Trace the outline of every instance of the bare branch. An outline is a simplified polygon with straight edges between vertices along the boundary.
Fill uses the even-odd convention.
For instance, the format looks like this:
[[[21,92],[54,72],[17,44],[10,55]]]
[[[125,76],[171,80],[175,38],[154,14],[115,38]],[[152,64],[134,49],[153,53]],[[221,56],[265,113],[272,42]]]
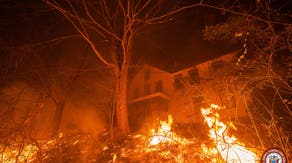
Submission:
[[[51,3],[52,2],[46,1],[45,1],[46,3],[59,11],[64,15],[79,33],[90,45],[92,49],[94,52],[102,62],[106,65],[110,67],[114,67],[114,64],[111,63],[106,60],[96,48],[94,44],[90,38],[86,36],[86,35],[77,25],[70,17],[71,13],[69,16],[68,13],[68,12],[59,6],[56,5]],[[79,17],[78,15],[75,16]]]
[[[80,35],[69,35],[65,36],[60,36],[60,37],[49,40],[39,42],[35,43],[31,43],[28,45],[26,46],[41,46],[54,43],[60,41],[68,39],[76,38],[80,38]]]

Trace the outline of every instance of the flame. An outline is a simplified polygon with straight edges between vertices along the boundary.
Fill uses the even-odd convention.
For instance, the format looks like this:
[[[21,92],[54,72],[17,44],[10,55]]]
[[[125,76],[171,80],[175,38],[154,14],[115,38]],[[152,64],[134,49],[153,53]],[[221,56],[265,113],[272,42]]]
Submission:
[[[144,156],[147,158],[152,157],[162,160],[180,162],[196,162],[200,161],[217,162],[234,162],[247,163],[256,162],[258,156],[250,150],[246,149],[244,144],[240,142],[237,138],[228,133],[228,129],[232,128],[232,129],[237,130],[236,126],[233,123],[229,122],[225,124],[220,119],[218,112],[221,108],[220,106],[213,104],[208,108],[201,108],[201,112],[209,128],[209,136],[212,140],[212,145],[201,144],[199,140],[194,138],[192,139],[187,139],[178,135],[172,131],[173,119],[171,115],[168,116],[168,120],[164,121],[160,121],[158,128],[150,130],[150,134],[144,135],[140,134],[130,137],[134,144],[130,143],[126,146],[121,148],[119,152],[114,151],[111,155],[112,156],[109,161],[114,162],[119,162],[120,158],[135,159],[139,162],[138,158]],[[42,154],[43,160],[50,156],[43,154],[57,147],[64,141],[69,142],[69,144],[74,145],[84,142],[78,138],[71,141],[67,141],[63,134],[59,134],[58,137],[44,141],[40,141],[38,146],[34,145],[25,144],[20,152],[18,146],[14,146],[10,148],[6,148],[2,154],[0,154],[0,162],[37,162],[39,151],[42,150]],[[111,147],[106,145],[102,147],[103,152],[109,152]]]
[[[155,129],[151,129],[152,137],[150,139],[149,144],[152,145],[157,145],[161,143],[166,143],[164,142],[170,141],[168,138],[173,135],[171,131],[171,127],[173,122],[173,119],[171,115],[168,116],[168,121],[160,121],[160,127],[157,132],[156,130],[155,132]]]
[[[236,137],[232,136],[229,135],[227,127],[224,123],[219,120],[220,117],[217,111],[221,109],[221,107],[217,105],[213,104],[208,108],[201,108],[201,112],[209,128],[209,136],[215,143],[217,149],[223,159],[228,162],[234,162],[247,163],[256,162],[257,158],[256,154],[249,150],[245,148],[243,143],[239,142]],[[234,125],[230,123],[231,127],[236,129]]]
[[[117,154],[114,154],[112,160],[112,162],[116,162],[117,158]]]
[[[180,137],[173,132],[171,131],[173,122],[173,119],[171,115],[168,115],[168,121],[160,121],[160,128],[158,128],[157,132],[155,129],[151,129],[152,136],[151,136],[149,140],[149,144],[150,146],[154,146],[158,145],[162,143],[174,143],[185,144],[190,143],[190,141],[184,138]]]

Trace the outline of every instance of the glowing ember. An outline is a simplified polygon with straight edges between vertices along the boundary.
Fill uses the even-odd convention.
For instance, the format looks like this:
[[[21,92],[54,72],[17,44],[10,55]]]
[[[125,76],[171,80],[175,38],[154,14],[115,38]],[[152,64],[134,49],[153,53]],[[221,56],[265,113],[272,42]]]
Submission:
[[[77,138],[66,140],[68,139],[62,139],[66,137],[61,133],[55,138],[53,138],[49,140],[38,141],[37,146],[36,143],[27,142],[23,142],[19,144],[15,143],[12,143],[6,146],[0,145],[0,150],[2,151],[0,154],[0,162],[3,163],[13,163],[20,162],[18,163],[26,162],[24,163],[31,162],[39,162],[41,161],[37,159],[40,159],[45,160],[50,157],[51,150],[55,150],[61,146],[58,145],[65,145],[65,143],[68,147],[69,145],[74,146],[80,143],[80,139],[75,139]]]
[[[219,120],[220,116],[219,115],[216,111],[222,109],[217,105],[213,104],[208,108],[203,108],[202,107],[201,112],[210,129],[209,131],[209,135],[212,140],[216,143],[216,147],[218,151],[224,160],[228,162],[236,162],[247,163],[256,162],[257,158],[256,154],[255,154],[251,151],[250,151],[245,148],[243,143],[238,142],[236,137],[232,136],[229,136],[228,133],[227,127],[224,123]],[[231,127],[233,128],[235,127],[231,122]]]
[[[32,145],[26,145],[28,146],[24,146],[22,150],[16,149],[6,149],[6,152],[3,153],[2,152],[0,161],[3,162],[11,163],[18,162],[31,162],[35,157],[36,152],[37,154],[38,148],[36,146]]]

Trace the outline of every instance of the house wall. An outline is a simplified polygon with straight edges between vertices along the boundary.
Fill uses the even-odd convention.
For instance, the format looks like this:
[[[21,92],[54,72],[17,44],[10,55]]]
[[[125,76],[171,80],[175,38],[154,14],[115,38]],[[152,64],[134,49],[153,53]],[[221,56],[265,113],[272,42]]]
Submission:
[[[200,110],[201,107],[207,107],[212,103],[217,104],[224,107],[220,110],[223,119],[233,119],[236,117],[238,118],[247,116],[247,114],[241,95],[235,87],[233,82],[234,78],[235,63],[234,59],[235,53],[231,53],[214,59],[186,69],[181,70],[177,72],[173,73],[173,77],[179,74],[183,74],[183,80],[182,78],[184,84],[183,88],[175,90],[175,94],[170,103],[170,107],[173,115],[177,115],[177,120],[181,123],[201,123],[202,121]],[[200,82],[197,84],[189,84],[190,77],[188,73],[192,69],[197,69],[198,71]],[[223,62],[223,66],[217,69],[214,63]]]
[[[151,66],[145,65],[139,70],[132,80],[129,86],[129,122],[132,130],[136,130],[147,124],[152,124],[159,119],[167,120],[169,102],[166,98],[159,95],[155,95],[158,91],[162,94],[167,97],[169,97],[173,91],[172,88],[173,83],[172,82],[172,77],[170,73],[164,71]],[[162,90],[156,90],[156,86],[158,81],[160,81],[162,85]],[[149,78],[145,80],[145,74],[148,70],[149,74]],[[145,87],[150,87],[149,92],[145,92]],[[133,100],[139,99],[143,99],[138,101],[133,102]],[[145,98],[145,97],[153,96],[150,98]]]
[[[145,96],[144,87],[146,84],[150,84],[151,89],[151,93],[153,93],[155,88],[155,82],[159,80],[163,80],[163,92],[169,96],[169,101],[164,101],[168,106],[168,111],[173,117],[175,122],[180,123],[188,123],[203,124],[204,122],[201,113],[201,107],[207,107],[212,103],[225,107],[220,111],[223,119],[233,119],[236,117],[243,117],[248,115],[245,109],[244,103],[241,102],[241,98],[236,89],[231,83],[234,77],[235,63],[234,59],[235,53],[231,53],[205,62],[198,65],[181,70],[171,74],[151,66],[144,66],[133,79],[132,84],[130,87],[130,96],[133,100],[134,89],[139,89],[139,96]],[[197,70],[199,82],[194,83],[190,82],[191,77],[188,71]],[[155,104],[144,103],[149,107],[145,108],[143,104],[138,104],[140,108],[149,109],[156,110],[153,108],[160,108]],[[181,74],[182,76],[181,81],[183,86],[178,88],[175,84],[175,77]],[[145,71],[149,70],[150,72],[149,80],[145,81]],[[157,114],[152,114],[152,117],[157,117]]]
[[[132,80],[132,81],[129,87],[129,100],[131,100],[137,98],[136,94],[135,96],[135,91],[138,90],[138,97],[140,97],[147,95],[147,94],[145,91],[145,86],[148,85],[150,86],[150,94],[156,92],[155,89],[155,84],[160,80],[162,81],[163,93],[167,94],[165,95],[170,95],[173,91],[172,87],[173,83],[172,82],[172,78],[171,74],[167,72],[154,67],[145,65],[137,74]],[[148,71],[149,71],[149,79],[147,80],[145,80],[145,72]]]

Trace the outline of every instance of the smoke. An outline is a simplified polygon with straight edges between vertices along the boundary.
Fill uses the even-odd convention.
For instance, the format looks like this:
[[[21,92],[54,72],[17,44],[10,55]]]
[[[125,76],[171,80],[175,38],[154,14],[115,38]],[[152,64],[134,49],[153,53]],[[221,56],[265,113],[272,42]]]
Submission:
[[[105,122],[103,122],[98,113],[97,109],[93,106],[83,101],[78,101],[74,102],[71,102],[65,106],[65,109],[63,114],[63,118],[61,126],[61,131],[68,133],[75,132],[87,134],[100,134],[100,133],[105,131]]]

